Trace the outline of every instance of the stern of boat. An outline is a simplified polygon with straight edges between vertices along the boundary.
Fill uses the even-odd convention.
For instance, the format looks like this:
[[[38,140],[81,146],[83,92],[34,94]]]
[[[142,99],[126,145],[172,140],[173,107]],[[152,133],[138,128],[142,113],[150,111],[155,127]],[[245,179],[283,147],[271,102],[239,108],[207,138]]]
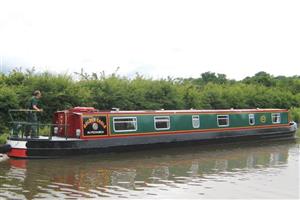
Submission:
[[[7,145],[11,146],[10,147],[10,150],[7,152],[6,153],[9,157],[20,158],[27,158],[27,145],[26,147],[27,141],[25,140],[21,140],[15,139],[17,140],[11,139],[9,138],[7,141]]]

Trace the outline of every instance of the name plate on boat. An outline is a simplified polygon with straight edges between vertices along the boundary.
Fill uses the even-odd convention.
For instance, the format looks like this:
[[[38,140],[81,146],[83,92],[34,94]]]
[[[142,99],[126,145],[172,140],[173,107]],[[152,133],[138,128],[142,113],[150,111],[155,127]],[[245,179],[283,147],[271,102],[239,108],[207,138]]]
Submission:
[[[107,133],[107,129],[106,116],[84,116],[83,119],[83,131],[85,136],[94,135],[106,135]]]

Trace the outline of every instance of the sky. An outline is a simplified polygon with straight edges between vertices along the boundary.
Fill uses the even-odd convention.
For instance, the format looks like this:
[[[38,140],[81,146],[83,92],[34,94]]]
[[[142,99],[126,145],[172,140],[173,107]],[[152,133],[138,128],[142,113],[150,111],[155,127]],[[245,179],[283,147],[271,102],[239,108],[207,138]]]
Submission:
[[[240,80],[247,76],[251,76],[260,71],[265,71],[273,75],[300,75],[300,0],[165,0],[78,0],[28,0],[24,1],[10,0],[0,0],[0,69],[3,73],[14,67],[30,68],[34,66],[37,71],[49,71],[55,73],[68,73],[79,72],[82,67],[86,73],[104,71],[108,74],[113,72],[119,67],[118,74],[130,77],[137,73],[153,78],[176,77],[199,77],[201,73],[209,71],[226,74],[228,78]]]

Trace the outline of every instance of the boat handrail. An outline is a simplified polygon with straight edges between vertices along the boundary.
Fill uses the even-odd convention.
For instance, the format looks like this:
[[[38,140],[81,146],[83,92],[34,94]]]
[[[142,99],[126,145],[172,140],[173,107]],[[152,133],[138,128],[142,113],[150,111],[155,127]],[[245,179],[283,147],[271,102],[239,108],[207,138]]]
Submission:
[[[33,112],[40,113],[44,111],[40,111],[29,109],[9,109],[8,112],[9,116],[11,120],[11,121],[15,121],[13,117],[12,112],[19,112],[22,113],[20,112],[27,113],[25,112],[32,113]]]
[[[28,111],[35,112],[41,112],[43,111],[39,111],[31,109],[10,109],[7,111],[12,112],[30,112]]]
[[[43,111],[39,111],[30,109],[9,109],[8,112],[11,121],[7,123],[12,124],[13,127],[12,128],[11,136],[15,137],[19,137],[20,133],[22,138],[23,138],[25,134],[26,137],[26,127],[36,126],[37,128],[37,134],[39,137],[40,133],[40,128],[43,127],[49,127],[50,130],[49,135],[49,139],[51,139],[53,135],[54,132],[54,134],[56,133],[52,130],[56,127],[58,128],[63,127],[64,127],[66,140],[68,137],[66,133],[67,129],[69,126],[70,125],[66,123],[62,124],[45,123],[35,122],[31,122],[26,118],[27,114],[32,113],[40,113]],[[25,116],[24,114],[20,115],[22,114],[17,115],[12,113],[19,113],[25,113]],[[15,119],[13,118],[17,118],[17,120]]]
[[[35,125],[50,126],[55,126],[59,127],[70,126],[67,124],[59,124],[43,123],[37,123],[29,122],[19,121],[15,121],[13,122],[9,122],[7,123],[13,124],[28,125]]]
[[[55,126],[57,128],[63,127],[66,130],[69,126],[69,124],[58,124],[46,123],[32,122],[16,121],[12,121],[14,122],[9,122],[9,123],[14,125],[12,131],[10,135],[13,137],[19,137],[21,133],[21,138],[24,138],[24,135],[26,138],[26,127],[36,126],[37,128],[37,136],[40,136],[40,128],[43,127],[49,127],[50,131],[48,133],[50,134],[48,135],[49,139],[51,139],[53,135],[53,133],[55,134],[54,130]],[[68,137],[66,133],[65,136],[65,137],[67,141]]]

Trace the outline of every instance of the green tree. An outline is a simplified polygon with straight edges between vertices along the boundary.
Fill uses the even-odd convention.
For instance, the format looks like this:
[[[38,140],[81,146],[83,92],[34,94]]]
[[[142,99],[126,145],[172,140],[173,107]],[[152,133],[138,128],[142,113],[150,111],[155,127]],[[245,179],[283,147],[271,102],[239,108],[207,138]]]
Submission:
[[[275,85],[275,82],[274,77],[267,73],[263,71],[257,73],[252,77],[248,77],[243,80],[245,83],[250,84],[259,84],[267,87],[271,87]]]

